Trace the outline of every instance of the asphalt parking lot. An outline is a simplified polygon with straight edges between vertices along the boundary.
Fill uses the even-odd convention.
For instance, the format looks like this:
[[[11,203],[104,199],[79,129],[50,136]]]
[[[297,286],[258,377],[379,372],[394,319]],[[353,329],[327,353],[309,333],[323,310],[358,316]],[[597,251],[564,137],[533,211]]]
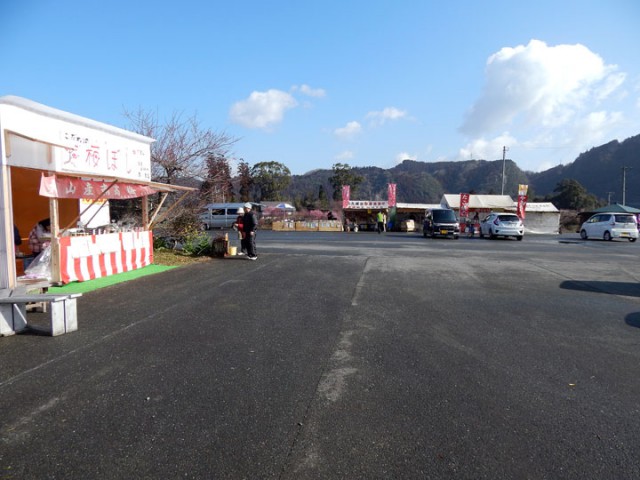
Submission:
[[[0,339],[0,478],[129,479],[272,479],[638,479],[640,475],[637,434],[640,429],[640,273],[638,242],[581,241],[577,235],[526,236],[524,240],[430,239],[407,233],[315,233],[259,231],[257,262],[240,257],[217,259],[87,293],[78,302],[79,331],[56,338],[25,334]]]

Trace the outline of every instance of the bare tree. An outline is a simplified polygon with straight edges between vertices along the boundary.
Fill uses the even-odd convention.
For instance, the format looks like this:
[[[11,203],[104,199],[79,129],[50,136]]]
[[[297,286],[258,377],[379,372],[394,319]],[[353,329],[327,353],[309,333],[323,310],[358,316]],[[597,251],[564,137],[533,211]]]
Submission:
[[[180,178],[194,178],[201,179],[206,177],[207,165],[206,161],[210,156],[217,157],[226,155],[237,139],[229,136],[225,133],[203,128],[198,121],[196,114],[184,119],[182,114],[174,112],[165,124],[160,122],[156,113],[140,108],[136,111],[129,111],[125,110],[124,115],[129,121],[131,130],[156,140],[151,146],[151,174],[153,180],[173,184]]]
[[[200,189],[204,199],[214,202],[234,201],[235,199],[231,174],[231,168],[228,159],[223,156],[214,156],[212,155],[207,157],[207,176]]]
[[[240,200],[243,202],[247,202],[251,200],[251,192],[253,185],[253,179],[251,175],[251,171],[248,163],[244,159],[240,159],[237,168],[237,172],[238,174],[240,187],[239,188]]]

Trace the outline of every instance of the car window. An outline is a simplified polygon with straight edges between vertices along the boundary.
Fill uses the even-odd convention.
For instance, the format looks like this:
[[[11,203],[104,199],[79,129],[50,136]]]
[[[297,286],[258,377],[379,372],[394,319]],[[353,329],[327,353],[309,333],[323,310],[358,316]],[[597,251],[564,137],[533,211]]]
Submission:
[[[212,209],[211,212],[212,215],[225,215],[225,209]]]
[[[632,215],[624,214],[616,214],[615,217],[615,222],[618,223],[635,223],[634,218]]]
[[[515,215],[499,215],[498,217],[500,222],[517,222],[519,218]]]
[[[433,218],[435,222],[446,223],[455,223],[457,220],[455,214],[452,210],[433,210]]]

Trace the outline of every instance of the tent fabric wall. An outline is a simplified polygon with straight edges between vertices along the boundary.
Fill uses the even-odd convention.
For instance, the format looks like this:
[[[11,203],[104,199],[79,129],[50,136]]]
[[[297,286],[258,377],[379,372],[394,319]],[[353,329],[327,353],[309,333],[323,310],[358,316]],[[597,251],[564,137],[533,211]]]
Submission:
[[[531,202],[526,205],[524,226],[525,228],[525,233],[538,234],[558,234],[560,231],[560,212],[551,202]],[[516,209],[514,208],[509,210],[515,213]]]
[[[528,213],[527,211],[524,224],[525,229],[525,233],[536,234],[558,234],[560,227],[560,213],[548,212],[538,212]]]

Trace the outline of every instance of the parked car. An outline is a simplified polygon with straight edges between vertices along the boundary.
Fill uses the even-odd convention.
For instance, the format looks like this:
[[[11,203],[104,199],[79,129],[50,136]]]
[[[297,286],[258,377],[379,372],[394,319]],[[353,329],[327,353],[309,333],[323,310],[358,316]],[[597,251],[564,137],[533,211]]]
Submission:
[[[500,212],[501,213],[492,212],[480,222],[480,237],[483,238],[486,236],[493,239],[499,236],[508,237],[514,237],[520,241],[523,239],[524,233],[524,226],[517,214]]]
[[[207,230],[213,228],[230,228],[236,221],[238,214],[238,209],[243,207],[244,203],[214,203],[206,205],[199,213],[198,216],[202,229]]]
[[[606,240],[611,240],[614,238],[620,238],[627,239],[631,242],[635,242],[638,237],[638,227],[637,222],[633,214],[617,213],[598,213],[589,218],[580,228],[580,235],[582,239],[595,238],[600,238]]]
[[[423,236],[434,238],[438,236],[442,236],[446,237],[450,236],[455,239],[459,239],[460,229],[458,220],[453,210],[444,208],[439,209],[433,208],[435,209],[430,209],[425,212],[425,219],[423,225]]]

